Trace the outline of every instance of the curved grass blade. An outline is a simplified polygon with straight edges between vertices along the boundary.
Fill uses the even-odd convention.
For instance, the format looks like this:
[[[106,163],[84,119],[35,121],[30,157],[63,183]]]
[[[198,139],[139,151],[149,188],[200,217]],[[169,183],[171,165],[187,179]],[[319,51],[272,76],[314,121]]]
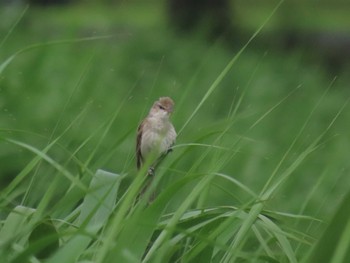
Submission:
[[[92,41],[111,38],[110,37],[112,36],[100,36],[96,37],[90,37],[74,39],[61,40],[57,41],[53,41],[45,43],[34,44],[20,50],[16,52],[5,60],[5,61],[0,64],[0,75],[1,75],[8,65],[19,55],[26,52],[39,48],[49,46],[65,44],[77,43],[79,42]]]
[[[75,185],[82,189],[82,190],[87,191],[87,187],[78,179],[74,176],[67,170],[61,165],[50,157],[44,152],[32,146],[22,142],[16,140],[5,138],[4,140],[26,149],[32,152],[42,159],[43,159],[50,164],[68,179]]]
[[[8,32],[5,36],[3,40],[2,40],[0,44],[0,49],[3,45],[7,40],[11,34],[18,24],[22,19],[29,8],[29,5],[27,5],[22,12],[18,18],[12,26]]]

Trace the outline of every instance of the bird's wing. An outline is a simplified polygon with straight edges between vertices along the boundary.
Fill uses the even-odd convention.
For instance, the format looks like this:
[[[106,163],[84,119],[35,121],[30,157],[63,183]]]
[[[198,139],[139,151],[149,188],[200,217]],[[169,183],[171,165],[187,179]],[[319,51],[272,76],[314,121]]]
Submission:
[[[143,121],[138,127],[137,131],[136,146],[136,152],[137,168],[140,169],[143,161],[142,152],[141,154],[141,149],[142,131],[144,123]]]

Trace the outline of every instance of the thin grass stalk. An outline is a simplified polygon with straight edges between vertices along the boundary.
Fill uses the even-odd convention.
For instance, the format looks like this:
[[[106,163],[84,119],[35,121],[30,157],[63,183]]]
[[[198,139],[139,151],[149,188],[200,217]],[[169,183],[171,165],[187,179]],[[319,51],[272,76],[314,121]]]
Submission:
[[[26,5],[22,12],[14,23],[9,30],[3,39],[0,43],[0,48],[2,48],[2,47],[14,30],[19,23],[21,21],[28,10],[29,9],[29,5]],[[1,64],[0,66],[1,68]],[[1,75],[1,71],[0,73]]]
[[[197,113],[204,103],[218,86],[224,78],[228,73],[240,56],[245,50],[249,45],[261,31],[265,26],[272,16],[277,10],[279,7],[284,1],[285,0],[281,0],[274,9],[269,16],[263,23],[254,33],[247,42],[230,61],[219,75],[212,84],[209,88],[193,112],[182,127],[181,128],[178,133],[180,135],[185,128]]]
[[[93,41],[98,40],[111,38],[111,36],[99,36],[97,37],[90,37],[74,39],[61,40],[57,41],[52,41],[45,43],[34,44],[20,50],[16,52],[5,60],[5,61],[0,64],[0,75],[4,71],[9,64],[19,55],[26,52],[43,47],[57,45],[67,44],[83,42],[88,41]]]

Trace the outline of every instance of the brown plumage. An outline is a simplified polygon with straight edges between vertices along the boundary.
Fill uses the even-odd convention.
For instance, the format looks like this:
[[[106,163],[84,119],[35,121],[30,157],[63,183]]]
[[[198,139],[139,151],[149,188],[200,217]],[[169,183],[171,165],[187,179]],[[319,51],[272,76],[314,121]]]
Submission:
[[[155,160],[168,152],[171,147],[174,143],[176,138],[176,132],[174,128],[169,119],[174,107],[174,103],[172,99],[168,97],[161,97],[159,100],[155,101],[149,112],[148,116],[143,120],[139,126],[137,131],[136,146],[136,150],[137,168],[140,169],[146,158],[151,156],[155,158]]]
[[[159,100],[155,101],[149,112],[148,116],[142,121],[137,130],[136,147],[136,155],[137,167],[139,170],[148,158],[154,158],[152,161],[147,173],[150,177],[148,178],[136,199],[136,203],[147,190],[151,184],[156,167],[171,149],[171,147],[175,142],[176,136],[176,132],[169,119],[174,107],[174,103],[172,99],[168,97],[161,97]],[[155,198],[155,193],[153,192],[150,196],[149,202]]]
[[[141,164],[144,162],[141,151],[141,142],[142,136],[143,122],[138,126],[137,133],[137,138],[136,149],[137,169],[139,169],[141,168]]]

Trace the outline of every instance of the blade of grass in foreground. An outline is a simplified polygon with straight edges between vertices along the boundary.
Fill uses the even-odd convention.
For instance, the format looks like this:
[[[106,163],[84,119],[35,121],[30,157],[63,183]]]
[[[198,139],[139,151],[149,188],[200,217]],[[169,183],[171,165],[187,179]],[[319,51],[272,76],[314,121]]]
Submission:
[[[129,187],[124,197],[122,197],[120,203],[117,208],[115,213],[111,219],[109,224],[106,228],[105,236],[104,236],[102,245],[97,252],[95,262],[105,262],[111,247],[114,243],[117,236],[127,221],[125,220],[127,217],[139,192],[145,179],[145,176],[148,165],[146,161],[146,163],[138,173],[132,183]]]
[[[112,233],[114,236],[113,242],[118,244],[115,248],[111,249],[106,256],[101,262],[140,262],[143,256],[152,236],[158,225],[157,225],[164,209],[169,201],[175,194],[180,189],[185,185],[193,180],[195,178],[185,177],[173,184],[156,199],[149,207],[145,208],[144,205],[138,205],[136,210],[129,214],[128,217],[119,233]],[[108,245],[105,241],[103,245]]]

